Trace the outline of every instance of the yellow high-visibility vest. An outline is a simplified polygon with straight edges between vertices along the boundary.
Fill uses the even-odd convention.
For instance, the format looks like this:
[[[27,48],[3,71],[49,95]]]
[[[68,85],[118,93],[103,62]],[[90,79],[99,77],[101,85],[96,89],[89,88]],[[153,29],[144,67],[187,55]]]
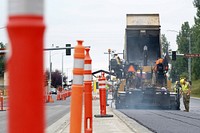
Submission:
[[[189,83],[187,81],[184,86],[184,84],[182,84],[182,91],[185,93],[187,93],[189,89]]]

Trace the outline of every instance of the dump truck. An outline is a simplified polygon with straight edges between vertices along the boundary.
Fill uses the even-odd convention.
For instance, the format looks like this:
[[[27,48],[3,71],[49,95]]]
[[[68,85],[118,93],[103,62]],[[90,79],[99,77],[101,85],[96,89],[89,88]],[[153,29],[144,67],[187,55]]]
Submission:
[[[167,54],[163,57],[160,35],[160,25],[159,14],[127,14],[126,18],[125,41],[123,52],[123,59],[120,59],[118,54],[114,54],[114,57],[110,61],[111,66],[111,70],[117,78],[116,88],[114,93],[115,105],[117,109],[122,108],[145,108],[149,109],[153,108],[166,109],[180,109],[180,99],[179,94],[170,90],[170,83],[167,77],[168,68],[168,64],[169,58],[167,58]],[[161,72],[158,71],[158,65],[157,61],[162,60],[161,66],[162,64]]]

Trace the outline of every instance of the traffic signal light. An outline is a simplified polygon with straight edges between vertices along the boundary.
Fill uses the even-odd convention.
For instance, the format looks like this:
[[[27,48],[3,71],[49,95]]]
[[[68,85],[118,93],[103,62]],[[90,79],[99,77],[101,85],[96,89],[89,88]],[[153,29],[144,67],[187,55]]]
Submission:
[[[66,51],[66,55],[71,55],[71,44],[66,44],[66,48],[67,46]],[[68,47],[69,47],[69,48],[68,49]]]
[[[176,60],[176,51],[172,51],[172,60]]]

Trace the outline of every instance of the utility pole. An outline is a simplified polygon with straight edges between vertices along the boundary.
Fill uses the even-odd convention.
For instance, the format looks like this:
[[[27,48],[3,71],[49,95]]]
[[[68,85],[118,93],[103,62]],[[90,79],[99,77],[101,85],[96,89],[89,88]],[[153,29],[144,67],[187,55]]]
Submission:
[[[191,58],[188,58],[188,69],[189,81],[191,81]],[[189,45],[189,54],[191,54],[191,36],[188,37]]]
[[[111,49],[108,49],[108,52],[104,52],[104,54],[108,54],[108,68],[109,74],[111,71],[111,66],[110,59]],[[110,74],[108,75],[110,76]]]
[[[109,63],[108,61],[109,67],[109,76],[111,80],[111,64],[110,59],[111,49],[108,49],[108,59]]]

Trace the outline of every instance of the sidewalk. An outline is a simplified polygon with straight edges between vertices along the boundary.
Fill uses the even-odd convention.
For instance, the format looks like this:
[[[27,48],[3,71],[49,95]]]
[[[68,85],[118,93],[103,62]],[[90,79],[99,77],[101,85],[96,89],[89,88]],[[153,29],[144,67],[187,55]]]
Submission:
[[[107,106],[107,114],[109,114],[113,115],[113,117],[101,118],[95,118],[94,115],[96,115],[100,114],[99,100],[97,99],[98,100],[93,100],[93,133],[152,133],[148,129],[139,124],[133,120],[129,118],[117,110],[114,109],[109,106]],[[69,133],[70,123],[70,113],[67,114],[55,123],[46,129],[46,132],[49,133]],[[83,127],[84,123],[82,121],[82,133],[84,133]]]

